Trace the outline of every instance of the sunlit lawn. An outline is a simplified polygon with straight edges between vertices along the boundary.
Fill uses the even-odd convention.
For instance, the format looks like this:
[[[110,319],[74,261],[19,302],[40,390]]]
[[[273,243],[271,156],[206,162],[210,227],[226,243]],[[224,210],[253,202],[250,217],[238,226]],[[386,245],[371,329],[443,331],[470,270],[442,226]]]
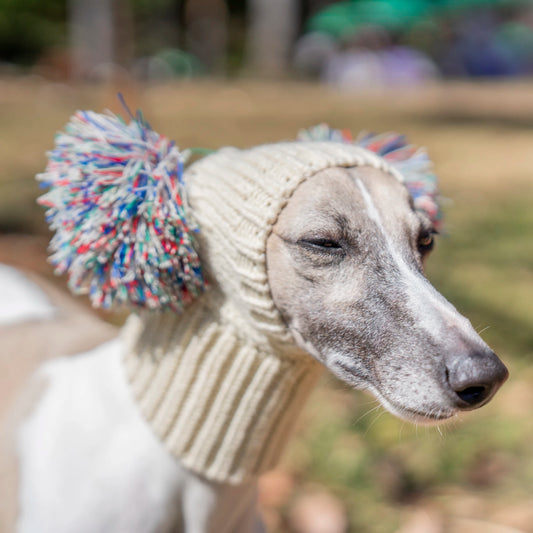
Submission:
[[[268,510],[271,521],[281,531],[289,531],[291,507],[308,490],[328,490],[340,499],[348,514],[353,532],[386,533],[397,531],[422,508],[443,523],[441,531],[460,531],[461,519],[512,526],[533,532],[533,367],[533,237],[533,84],[471,86],[458,83],[421,92],[354,95],[332,93],[318,87],[302,84],[217,83],[202,82],[129,90],[131,107],[141,106],[155,129],[177,140],[180,146],[218,147],[229,144],[242,146],[293,138],[299,128],[325,121],[335,126],[376,131],[393,130],[408,134],[412,142],[426,146],[435,161],[446,200],[446,229],[428,266],[428,277],[471,321],[511,368],[511,378],[490,406],[441,428],[414,427],[385,414],[368,396],[347,390],[330,378],[326,378],[309,405],[299,425],[299,431],[284,460],[283,473],[293,483],[286,497]],[[0,230],[46,234],[39,209],[33,205],[38,191],[32,176],[45,166],[44,151],[52,146],[54,131],[60,128],[77,107],[100,109],[109,105],[118,110],[110,89],[92,88],[74,89],[37,80],[0,80]]]

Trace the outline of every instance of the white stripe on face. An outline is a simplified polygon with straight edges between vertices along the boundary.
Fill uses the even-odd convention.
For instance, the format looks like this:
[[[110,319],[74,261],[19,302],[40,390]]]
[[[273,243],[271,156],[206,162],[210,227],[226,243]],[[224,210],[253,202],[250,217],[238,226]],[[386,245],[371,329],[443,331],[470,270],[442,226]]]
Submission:
[[[398,251],[392,240],[391,235],[386,231],[379,213],[368,190],[360,178],[356,178],[356,184],[360,191],[365,204],[368,216],[376,225],[381,233],[388,252],[401,274],[407,290],[408,304],[410,309],[417,318],[417,323],[429,332],[430,336],[437,337],[444,327],[456,327],[460,329],[469,337],[475,336],[481,342],[468,320],[459,313],[421,274],[413,270]]]

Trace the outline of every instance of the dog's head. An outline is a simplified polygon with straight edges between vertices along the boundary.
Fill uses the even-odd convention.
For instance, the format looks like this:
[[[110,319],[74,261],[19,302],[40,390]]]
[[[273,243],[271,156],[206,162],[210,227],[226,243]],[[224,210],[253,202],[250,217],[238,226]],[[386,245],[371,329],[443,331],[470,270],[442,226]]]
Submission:
[[[330,169],[320,172],[299,186],[282,212],[268,241],[267,253],[269,280],[274,300],[298,343],[323,363],[335,374],[350,385],[371,391],[387,409],[400,417],[417,422],[443,420],[460,411],[475,408],[487,403],[507,377],[507,370],[497,357],[475,332],[469,321],[432,287],[423,274],[423,264],[433,245],[434,226],[425,212],[414,209],[411,195],[399,181],[386,172],[363,166],[349,169]]]

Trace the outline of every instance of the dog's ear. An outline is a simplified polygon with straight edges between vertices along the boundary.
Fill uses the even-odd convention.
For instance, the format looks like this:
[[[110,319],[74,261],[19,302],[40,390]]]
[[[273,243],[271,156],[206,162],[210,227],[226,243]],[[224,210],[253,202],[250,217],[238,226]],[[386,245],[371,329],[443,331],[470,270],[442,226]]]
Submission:
[[[438,180],[433,171],[433,165],[425,149],[411,144],[407,140],[405,136],[392,132],[377,134],[362,132],[354,139],[350,131],[331,128],[325,123],[311,128],[300,130],[296,140],[307,141],[327,141],[358,145],[376,154],[382,158],[400,173],[403,182],[411,194],[415,208],[425,213],[430,219],[435,229],[439,229],[442,223],[442,214],[439,203]]]
[[[51,189],[37,200],[47,208],[46,219],[54,234],[50,246],[50,261],[59,275],[67,272],[69,287],[75,294],[87,293],[96,308],[127,304],[134,307],[179,310],[204,290],[205,285],[194,235],[197,230],[187,203],[182,171],[189,152],[180,152],[173,142],[153,131],[139,113],[129,124],[111,113],[100,114],[89,111],[78,111],[55,139],[55,148],[48,153],[49,161],[45,172],[36,176],[42,185]]]

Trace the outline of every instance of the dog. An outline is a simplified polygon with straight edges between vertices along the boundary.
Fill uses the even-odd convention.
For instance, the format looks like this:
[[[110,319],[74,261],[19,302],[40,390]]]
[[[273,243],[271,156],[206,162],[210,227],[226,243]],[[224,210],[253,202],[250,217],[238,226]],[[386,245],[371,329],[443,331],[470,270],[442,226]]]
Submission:
[[[487,403],[506,379],[508,370],[459,312],[430,285],[423,273],[423,265],[433,246],[434,222],[423,209],[417,209],[401,177],[385,160],[363,149],[334,142],[272,144],[243,151],[228,148],[194,163],[185,175],[190,205],[199,226],[198,246],[211,288],[185,307],[183,314],[146,312],[129,319],[121,336],[86,353],[48,362],[34,378],[45,387],[41,399],[19,429],[20,497],[19,533],[114,532],[258,533],[265,530],[255,505],[257,475],[275,464],[307,395],[324,367],[350,386],[371,392],[391,413],[415,423],[437,423]]]

